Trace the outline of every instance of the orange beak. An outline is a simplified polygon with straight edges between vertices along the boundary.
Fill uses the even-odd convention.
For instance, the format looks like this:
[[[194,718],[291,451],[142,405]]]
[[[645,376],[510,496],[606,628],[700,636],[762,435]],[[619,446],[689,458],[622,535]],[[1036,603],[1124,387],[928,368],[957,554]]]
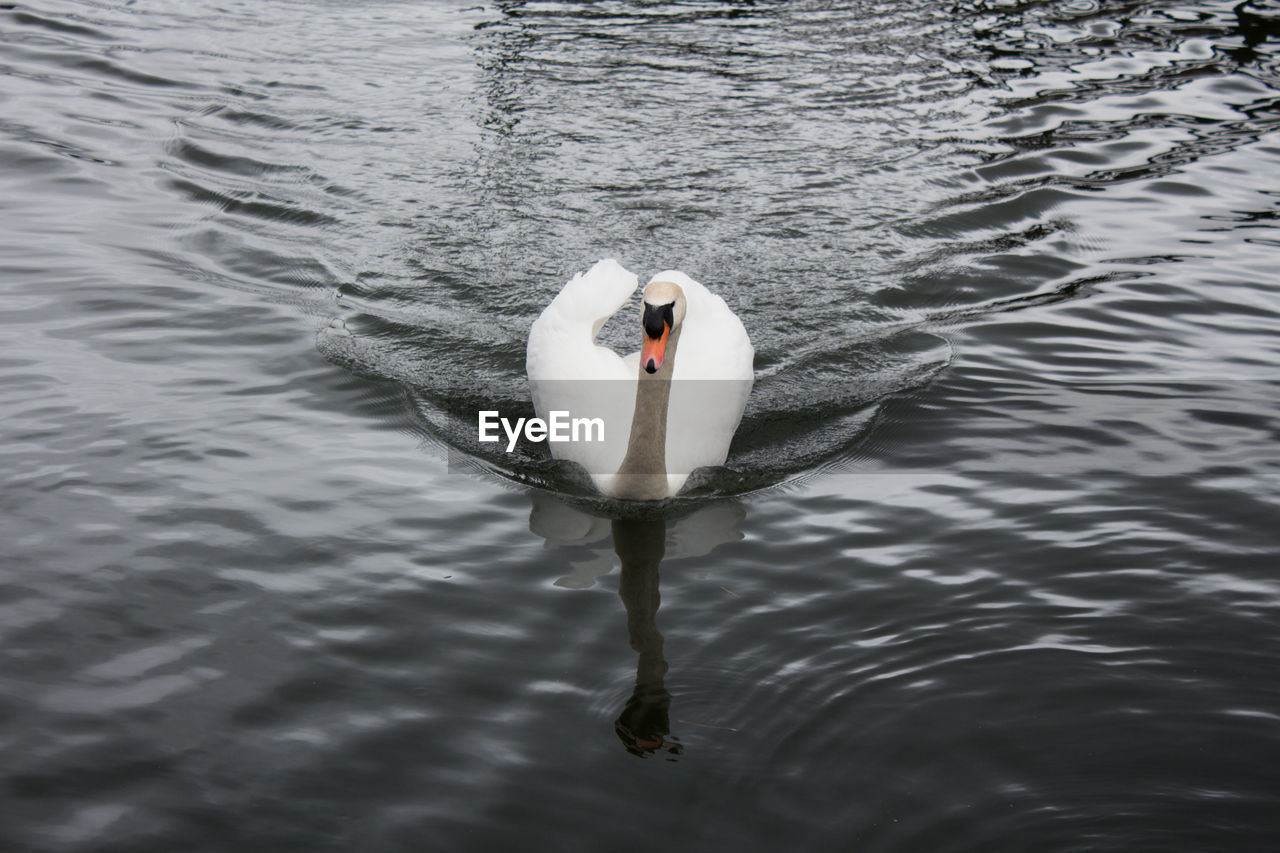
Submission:
[[[651,374],[660,369],[662,365],[667,341],[671,327],[664,322],[662,335],[658,338],[651,338],[646,334],[641,353],[641,364],[646,371]]]

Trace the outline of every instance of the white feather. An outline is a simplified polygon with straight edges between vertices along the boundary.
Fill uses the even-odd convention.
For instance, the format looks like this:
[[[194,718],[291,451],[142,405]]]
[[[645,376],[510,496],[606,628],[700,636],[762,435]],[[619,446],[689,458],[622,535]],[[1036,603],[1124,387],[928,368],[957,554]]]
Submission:
[[[529,336],[526,363],[535,409],[545,421],[552,411],[568,411],[575,417],[603,417],[606,425],[604,442],[579,441],[550,444],[553,456],[583,464],[600,490],[608,495],[615,474],[625,454],[631,426],[639,368],[639,351],[624,358],[594,341],[601,328],[635,293],[639,279],[613,260],[602,260],[586,273],[574,276],[534,323]],[[697,467],[723,465],[753,382],[754,351],[742,323],[720,298],[682,272],[667,270],[652,279],[675,282],[685,293],[686,313],[675,352],[667,417],[665,460],[670,495],[674,495]],[[643,335],[637,310],[636,336]]]

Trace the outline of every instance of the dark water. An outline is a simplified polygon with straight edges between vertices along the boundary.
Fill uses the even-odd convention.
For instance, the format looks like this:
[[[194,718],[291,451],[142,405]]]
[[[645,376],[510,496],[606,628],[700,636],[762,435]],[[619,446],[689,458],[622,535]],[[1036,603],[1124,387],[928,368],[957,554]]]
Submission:
[[[1280,569],[1280,13],[1273,4],[1093,2],[273,3],[33,2],[0,6],[0,846],[7,850],[1269,850],[1280,842]],[[678,266],[726,297],[756,343],[758,383],[727,470],[653,518],[554,495],[570,488],[539,446],[509,456],[474,441],[477,408],[530,413],[522,361],[528,325],[572,273],[612,256],[642,275]],[[633,331],[615,323],[604,336],[621,346]]]

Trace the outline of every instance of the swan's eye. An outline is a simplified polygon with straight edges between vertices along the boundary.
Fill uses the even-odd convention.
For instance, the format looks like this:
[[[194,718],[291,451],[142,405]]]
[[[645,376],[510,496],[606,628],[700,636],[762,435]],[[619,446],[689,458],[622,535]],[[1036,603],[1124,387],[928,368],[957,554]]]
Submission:
[[[650,337],[656,339],[661,337],[669,329],[673,326],[673,311],[674,303],[670,303],[660,306],[654,306],[645,302],[642,321],[646,334]]]

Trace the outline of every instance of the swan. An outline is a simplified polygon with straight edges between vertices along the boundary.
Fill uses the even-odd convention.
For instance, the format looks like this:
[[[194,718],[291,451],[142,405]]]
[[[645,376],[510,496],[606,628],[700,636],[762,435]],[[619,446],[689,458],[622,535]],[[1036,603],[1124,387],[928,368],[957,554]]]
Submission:
[[[600,493],[624,499],[653,500],[674,496],[697,467],[723,465],[754,380],[754,351],[742,322],[719,297],[681,271],[658,272],[643,290],[640,315],[642,350],[624,357],[594,342],[602,327],[636,292],[638,277],[608,258],[574,276],[534,322],[530,330],[525,365],[537,416],[545,420],[555,411],[600,418],[604,426],[602,440],[550,442],[552,456],[585,466]]]

